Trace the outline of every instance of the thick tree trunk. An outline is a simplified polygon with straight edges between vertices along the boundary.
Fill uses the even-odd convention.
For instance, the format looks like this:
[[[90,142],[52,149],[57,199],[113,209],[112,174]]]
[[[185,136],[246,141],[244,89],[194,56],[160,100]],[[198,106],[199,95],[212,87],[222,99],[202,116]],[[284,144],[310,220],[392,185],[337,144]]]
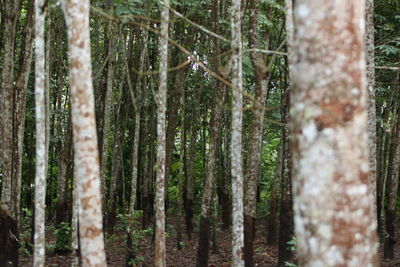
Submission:
[[[45,41],[44,37],[45,27],[45,19],[46,15],[42,9],[43,4],[43,0],[35,0],[35,105],[36,127],[36,166],[35,189],[35,218],[34,253],[34,266],[45,267],[45,206],[46,186],[48,151],[46,140],[46,130],[48,126],[47,123],[46,116],[48,113],[46,110],[46,99],[45,54]]]
[[[160,59],[160,78],[159,89],[157,99],[157,167],[155,212],[156,210],[155,249],[155,267],[166,267],[166,261],[165,230],[165,212],[166,172],[166,124],[167,78],[168,56],[168,37],[169,15],[169,0],[163,0],[164,5],[162,9],[161,16],[162,21],[161,24],[160,51],[159,49]]]
[[[94,104],[91,61],[90,54],[89,15],[90,4],[88,0],[65,0],[63,6],[68,32],[69,57],[71,95],[74,150],[75,174],[78,181],[78,193],[80,201],[79,224],[80,242],[80,246],[82,254],[82,266],[106,266],[106,261],[104,248],[103,233],[100,172]]]
[[[4,41],[2,79],[0,95],[1,107],[0,114],[0,128],[2,129],[0,139],[0,148],[2,152],[2,181],[1,206],[14,220],[18,221],[16,217],[17,215],[14,209],[14,203],[15,199],[12,198],[12,180],[13,182],[12,172],[13,164],[12,160],[13,148],[13,126],[14,96],[14,55],[16,28],[18,21],[18,15],[19,1],[5,0],[4,3]]]
[[[243,175],[242,142],[243,102],[243,97],[242,93],[243,87],[242,74],[243,76],[242,65],[242,51],[241,28],[241,0],[232,0],[232,5],[231,10],[232,14],[231,25],[231,33],[232,39],[231,43],[233,64],[232,71],[233,78],[232,85],[234,86],[232,96],[232,133],[231,137],[232,183],[232,266],[237,267],[244,266],[243,253],[244,248],[243,203]]]
[[[296,64],[291,75],[294,84],[291,103],[292,124],[293,182],[295,221],[299,264],[303,266],[341,266],[345,265],[364,266],[378,266],[376,226],[376,215],[371,211],[373,200],[369,192],[367,128],[367,97],[364,44],[364,1],[360,0],[345,1],[341,0],[328,1],[308,0],[296,0],[295,5],[295,60]]]

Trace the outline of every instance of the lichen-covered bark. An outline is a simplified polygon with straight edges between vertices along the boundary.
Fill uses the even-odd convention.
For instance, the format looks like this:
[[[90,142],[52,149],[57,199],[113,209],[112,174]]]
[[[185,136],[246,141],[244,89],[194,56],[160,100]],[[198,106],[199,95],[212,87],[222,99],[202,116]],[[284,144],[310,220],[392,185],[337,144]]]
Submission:
[[[244,266],[243,251],[244,247],[243,220],[243,171],[242,167],[243,163],[242,154],[242,140],[243,104],[243,98],[242,94],[243,84],[242,77],[243,73],[242,66],[242,51],[241,28],[241,0],[232,0],[231,13],[232,11],[231,30],[232,40],[231,42],[233,67],[232,68],[232,84],[235,88],[232,94],[232,123],[231,146],[231,158],[232,162],[231,166],[232,178],[232,266],[237,267]]]
[[[374,49],[375,51],[374,38],[374,22],[373,18],[374,12],[374,0],[365,0],[366,5],[365,14],[366,29],[365,38],[367,73],[368,104],[368,110],[367,131],[369,151],[369,172],[370,188],[370,192],[373,198],[374,198],[375,208],[372,212],[377,212],[377,195],[377,157],[376,153],[377,149],[376,140],[376,112],[375,89],[375,68],[374,70],[375,62],[375,56]]]
[[[251,130],[249,138],[249,143],[246,167],[246,174],[244,188],[244,218],[246,227],[244,232],[245,244],[245,260],[246,266],[254,266],[253,253],[253,241],[255,233],[257,194],[257,188],[259,177],[261,159],[262,143],[264,124],[264,110],[254,106],[252,111]],[[267,64],[262,54],[255,52],[251,52],[250,56],[252,65],[254,69],[256,90],[255,96],[255,100],[263,105],[266,98],[268,85],[267,76],[268,75]],[[259,18],[259,0],[253,0],[249,2],[251,10],[249,24],[249,48],[259,48],[258,26]]]
[[[92,71],[90,54],[89,15],[90,4],[88,0],[64,0],[63,5],[68,32],[69,56],[71,96],[73,131],[75,174],[78,181],[78,193],[80,201],[79,225],[81,256],[83,266],[106,266],[106,261],[104,249],[101,194],[100,187],[99,156],[97,139],[92,78]]]
[[[166,124],[167,78],[168,56],[168,37],[169,15],[169,0],[163,0],[164,5],[161,12],[161,32],[159,52],[160,58],[160,76],[159,89],[157,99],[157,171],[156,184],[155,207],[156,220],[155,239],[155,267],[166,267],[166,261],[165,230],[165,197],[166,167],[165,163],[166,153]]]
[[[296,22],[295,41],[295,64],[291,75],[294,85],[291,97],[293,171],[293,187],[295,220],[299,265],[304,266],[378,266],[376,226],[376,218],[371,211],[373,200],[369,193],[367,127],[367,97],[364,44],[364,1],[360,0],[345,1],[341,0],[328,1],[308,0],[299,0],[295,2],[294,17]]]
[[[45,207],[46,185],[48,150],[46,147],[46,108],[45,89],[46,85],[45,70],[45,42],[44,38],[45,24],[45,14],[42,10],[43,0],[35,0],[35,105],[36,127],[36,165],[35,188],[35,224],[34,247],[34,266],[45,266]]]

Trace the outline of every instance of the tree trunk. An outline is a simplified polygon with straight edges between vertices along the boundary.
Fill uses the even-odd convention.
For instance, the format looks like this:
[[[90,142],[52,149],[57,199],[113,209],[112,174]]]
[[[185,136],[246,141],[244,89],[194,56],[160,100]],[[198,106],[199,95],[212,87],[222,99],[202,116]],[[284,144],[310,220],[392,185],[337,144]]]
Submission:
[[[194,90],[192,114],[191,115],[191,130],[189,144],[189,160],[187,174],[187,180],[186,203],[186,228],[189,240],[191,238],[193,230],[193,188],[195,175],[194,170],[195,172],[196,147],[196,140],[198,131],[198,126],[197,126],[200,109],[200,90],[196,87]]]
[[[14,97],[14,54],[16,34],[16,28],[18,21],[18,14],[19,1],[5,0],[4,3],[4,43],[3,58],[2,81],[0,95],[1,106],[0,115],[1,130],[0,142],[0,148],[2,152],[2,181],[1,206],[13,219],[17,221],[17,215],[14,209],[14,203],[15,199],[12,198],[12,183],[13,179],[12,175],[13,161],[12,163],[13,125]]]
[[[65,0],[63,6],[68,32],[69,56],[71,96],[74,149],[75,174],[78,181],[78,193],[80,201],[81,212],[79,214],[79,222],[80,244],[82,255],[82,266],[106,266],[106,260],[104,248],[103,233],[100,172],[99,165],[99,157],[94,106],[94,101],[92,81],[92,76],[89,27],[89,12],[90,4],[88,0]]]
[[[252,129],[250,133],[246,170],[247,170],[244,187],[244,220],[246,227],[244,228],[245,254],[245,264],[250,267],[254,266],[253,253],[253,243],[255,235],[256,214],[257,194],[257,189],[259,177],[261,161],[262,144],[264,124],[264,110],[253,105],[252,116],[250,129]],[[256,91],[255,100],[264,106],[267,93],[268,81],[267,77],[268,73],[267,65],[261,53],[251,52],[250,56],[255,76]],[[249,25],[249,48],[255,48],[259,47],[258,27],[259,21],[259,0],[251,0],[250,5],[251,11]]]
[[[280,222],[279,227],[279,245],[278,266],[285,266],[285,262],[291,260],[293,256],[293,252],[289,248],[288,242],[291,241],[294,230],[293,212],[292,205],[292,174],[291,166],[292,168],[291,155],[289,149],[289,144],[290,132],[287,124],[288,124],[290,115],[289,112],[289,108],[291,101],[289,94],[293,87],[293,84],[291,74],[293,68],[294,58],[294,29],[293,6],[293,0],[285,0],[286,11],[285,20],[287,47],[287,62],[289,73],[286,77],[288,84],[286,89],[282,93],[282,120],[285,125],[282,131],[282,166],[281,201],[279,219]]]
[[[368,119],[367,121],[368,125],[367,130],[369,153],[369,171],[370,189],[369,191],[373,198],[375,207],[373,212],[377,213],[377,165],[376,122],[376,114],[375,87],[375,58],[374,31],[374,22],[373,18],[374,12],[374,0],[365,0],[366,6],[365,10],[366,26],[365,40],[367,72],[368,105]]]
[[[275,172],[272,183],[269,210],[267,221],[267,245],[271,246],[277,244],[278,232],[278,212],[280,193],[279,195],[280,190],[282,177],[283,147],[284,142],[282,140],[279,148]]]
[[[367,129],[367,97],[364,44],[364,1],[358,0],[345,1],[341,0],[328,1],[306,0],[297,0],[295,4],[295,65],[291,74],[293,85],[291,110],[292,118],[291,127],[293,134],[291,147],[293,155],[293,182],[294,206],[299,266],[341,266],[345,265],[364,266],[378,266],[376,226],[376,215],[371,211],[373,200],[369,192],[369,185]]]
[[[20,200],[21,191],[22,171],[23,144],[25,125],[26,96],[29,77],[31,70],[32,55],[34,36],[34,0],[29,3],[28,17],[23,32],[24,34],[21,48],[22,48],[20,59],[20,68],[14,88],[14,107],[13,130],[13,171],[12,169],[13,177],[13,198],[15,201],[15,210],[17,222],[19,222]]]
[[[42,8],[43,4],[43,0],[35,0],[35,104],[36,126],[36,166],[35,189],[35,218],[34,253],[34,266],[45,267],[45,206],[46,186],[48,151],[46,147],[46,130],[48,126],[47,123],[46,116],[48,113],[46,110],[46,101],[45,52],[45,42],[44,38],[45,26],[45,19],[46,15]]]
[[[155,242],[155,267],[166,267],[166,261],[165,230],[165,216],[166,168],[166,122],[167,80],[168,56],[168,37],[169,15],[169,0],[163,0],[164,5],[161,12],[161,32],[159,53],[160,55],[160,80],[157,101],[157,167],[156,190],[156,199],[155,203],[156,217]]]
[[[241,28],[241,0],[232,0],[232,5],[231,10],[232,14],[231,27],[231,33],[232,39],[231,43],[233,64],[232,71],[233,80],[232,81],[233,88],[232,101],[232,133],[231,137],[232,183],[232,266],[237,267],[244,266],[243,253],[244,246],[243,221],[243,192],[242,145],[243,97],[242,93],[243,87],[242,74],[242,51]]]
[[[398,187],[399,174],[400,156],[400,115],[398,113],[396,123],[392,126],[392,132],[391,141],[388,160],[388,168],[386,182],[386,197],[387,203],[385,209],[385,231],[384,254],[384,258],[393,259],[394,257],[394,248],[396,241],[396,234],[395,230],[396,222],[396,206]]]
[[[292,167],[291,154],[289,150],[289,139],[290,134],[288,126],[289,118],[289,112],[290,100],[289,91],[291,87],[290,81],[288,87],[282,91],[282,119],[285,126],[282,130],[282,162],[281,175],[282,179],[281,186],[281,195],[279,221],[278,266],[285,266],[293,257],[293,251],[289,249],[289,245],[288,242],[292,240],[294,229],[293,213],[292,204],[293,203],[292,196]]]

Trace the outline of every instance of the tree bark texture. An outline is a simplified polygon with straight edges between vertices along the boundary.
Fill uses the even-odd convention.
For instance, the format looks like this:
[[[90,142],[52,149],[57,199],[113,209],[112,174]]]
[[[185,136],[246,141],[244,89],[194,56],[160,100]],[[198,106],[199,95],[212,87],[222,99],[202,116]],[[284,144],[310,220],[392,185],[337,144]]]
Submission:
[[[2,180],[3,178],[1,197],[1,206],[13,219],[17,219],[12,194],[13,189],[12,186],[12,171],[13,165],[12,161],[13,127],[14,95],[14,55],[16,28],[18,20],[18,14],[19,1],[5,0],[4,3],[4,41],[2,78],[1,91],[1,95],[0,116],[1,116],[0,147],[2,151]]]
[[[247,172],[246,174],[244,188],[244,218],[246,226],[244,230],[245,250],[245,264],[250,267],[254,266],[253,253],[253,245],[255,234],[257,191],[261,161],[262,144],[264,124],[264,110],[254,105],[252,112],[252,117],[250,129],[249,143],[246,167]],[[261,53],[251,52],[250,56],[255,76],[255,83],[256,87],[255,100],[263,106],[267,95],[268,83],[267,77],[268,73],[267,64]],[[249,25],[249,48],[255,48],[259,47],[258,27],[259,21],[259,0],[251,0],[250,5],[251,11]]]
[[[374,0],[365,0],[366,7],[365,10],[365,20],[366,24],[365,41],[366,54],[367,76],[368,104],[368,111],[367,130],[369,153],[369,171],[370,189],[370,193],[374,199],[375,208],[373,212],[377,213],[377,163],[376,124],[376,112],[375,89],[375,56],[374,33],[374,22],[373,18],[374,12]]]
[[[231,158],[232,162],[231,166],[232,178],[232,266],[237,267],[244,266],[243,252],[244,246],[243,208],[243,173],[242,142],[243,104],[243,97],[242,93],[243,87],[242,75],[243,77],[242,62],[242,51],[241,28],[241,0],[232,0],[231,13],[232,11],[231,28],[232,30],[231,35],[232,61],[233,59],[232,75],[233,79],[232,84],[234,87],[232,95],[232,123],[231,146]]]
[[[99,157],[94,106],[94,100],[92,80],[92,75],[89,27],[89,16],[90,2],[87,0],[64,0],[63,5],[68,32],[69,57],[72,115],[74,149],[75,177],[78,181],[78,194],[80,201],[79,226],[82,266],[106,266],[106,261],[104,248],[103,233],[100,172],[99,165]]]
[[[164,5],[161,12],[161,30],[159,54],[160,58],[160,78],[159,89],[157,99],[157,170],[156,185],[155,208],[156,213],[155,246],[155,267],[166,267],[166,255],[165,232],[165,212],[166,162],[166,122],[167,88],[168,47],[168,37],[169,15],[169,0],[163,0]]]
[[[291,128],[293,132],[292,146],[293,160],[293,187],[295,220],[299,265],[304,266],[378,266],[376,226],[376,216],[371,210],[372,197],[369,192],[368,146],[367,139],[367,97],[364,43],[364,1],[360,0],[345,1],[341,0],[328,1],[306,0],[295,1],[294,16],[296,22],[295,41],[295,65],[291,74],[294,86],[291,96]]]
[[[45,38],[44,34],[45,30],[45,21],[46,13],[42,10],[43,0],[35,0],[35,105],[36,127],[36,160],[35,193],[35,219],[34,252],[34,266],[43,267],[45,266],[45,208],[46,186],[48,151],[46,147],[46,130],[48,126],[46,119],[46,99],[45,93],[46,89],[45,64]]]

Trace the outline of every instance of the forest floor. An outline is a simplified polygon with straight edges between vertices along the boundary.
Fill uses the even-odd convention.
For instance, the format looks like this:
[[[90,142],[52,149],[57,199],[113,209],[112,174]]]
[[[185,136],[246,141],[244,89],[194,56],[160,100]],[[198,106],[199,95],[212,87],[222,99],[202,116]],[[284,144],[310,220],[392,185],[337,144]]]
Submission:
[[[182,250],[177,250],[175,232],[167,230],[167,262],[167,266],[171,267],[180,266],[195,266],[196,260],[198,240],[198,232],[193,233],[193,238],[189,241],[185,236],[184,246]],[[255,250],[254,254],[256,266],[269,267],[276,266],[278,251],[277,246],[267,246],[265,235],[265,223],[261,222],[257,227],[257,231],[255,243]],[[112,235],[106,235],[106,249],[108,266],[125,266],[126,252],[126,235],[124,231],[120,230]],[[210,247],[209,267],[229,267],[231,262],[231,235],[229,230],[218,230],[217,234],[218,244],[218,253],[213,253]],[[51,252],[51,248],[55,246],[55,241],[54,228],[50,228],[46,234],[49,253],[46,256],[46,266],[53,267],[64,267],[70,266],[70,262],[72,258],[70,255],[59,255]],[[154,252],[154,248],[151,235],[144,235],[140,242],[139,249],[137,255],[140,263],[135,266],[153,266]],[[381,263],[381,267],[400,267],[400,223],[397,228],[397,235],[398,239],[395,250],[395,259],[391,261],[383,259],[382,242],[380,247]],[[32,266],[32,255],[28,256],[21,256],[19,266],[25,267]]]

